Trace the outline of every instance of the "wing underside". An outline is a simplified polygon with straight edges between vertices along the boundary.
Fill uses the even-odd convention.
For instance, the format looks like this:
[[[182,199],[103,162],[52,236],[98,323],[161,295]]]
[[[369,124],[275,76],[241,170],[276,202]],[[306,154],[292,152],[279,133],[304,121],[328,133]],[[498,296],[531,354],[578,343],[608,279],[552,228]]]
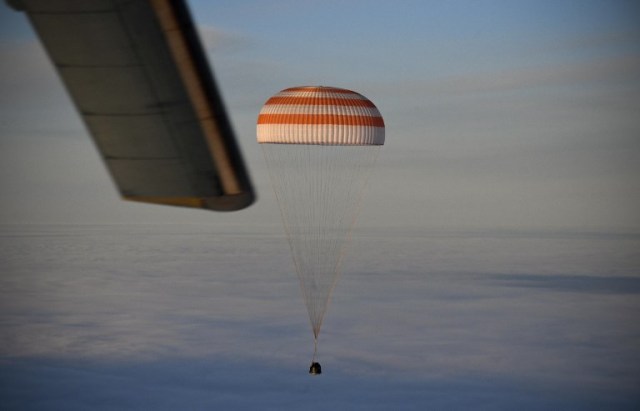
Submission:
[[[9,2],[14,8],[26,12],[84,121],[122,197],[129,200],[219,210],[238,210],[254,202],[253,190],[220,96],[187,8],[183,1],[155,0],[146,1],[112,0],[75,1],[71,0],[14,0]]]

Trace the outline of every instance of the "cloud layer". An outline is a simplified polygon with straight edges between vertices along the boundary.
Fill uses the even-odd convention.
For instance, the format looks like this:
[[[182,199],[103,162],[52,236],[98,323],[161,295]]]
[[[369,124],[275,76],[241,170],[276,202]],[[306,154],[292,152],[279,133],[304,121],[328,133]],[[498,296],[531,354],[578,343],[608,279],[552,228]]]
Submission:
[[[335,406],[359,400],[362,407],[404,403],[409,410],[421,404],[444,404],[460,410],[483,399],[502,408],[532,402],[531,410],[547,405],[575,409],[637,405],[636,386],[640,374],[637,344],[638,276],[637,235],[605,236],[599,234],[479,232],[414,233],[365,231],[354,240],[321,333],[319,357],[327,374],[311,382],[305,373],[313,351],[312,334],[283,235],[226,233],[212,226],[4,226],[1,244],[5,273],[1,279],[0,349],[3,396],[18,407],[42,399],[80,408],[110,396],[126,409],[146,408],[165,396],[165,387],[186,404],[239,404],[251,410],[253,400],[269,407],[297,408],[305,393],[326,390]],[[62,390],[70,395],[55,397]]]

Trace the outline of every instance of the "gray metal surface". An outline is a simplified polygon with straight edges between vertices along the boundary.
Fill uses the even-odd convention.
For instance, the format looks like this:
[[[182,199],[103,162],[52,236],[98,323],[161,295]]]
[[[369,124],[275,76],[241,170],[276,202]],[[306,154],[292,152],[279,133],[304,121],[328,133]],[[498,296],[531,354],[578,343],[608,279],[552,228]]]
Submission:
[[[152,0],[113,0],[91,1],[57,0],[14,0],[9,2],[15,8],[26,12],[90,132],[122,196],[130,200],[222,210],[238,210],[254,202],[253,191],[220,97],[184,1]]]

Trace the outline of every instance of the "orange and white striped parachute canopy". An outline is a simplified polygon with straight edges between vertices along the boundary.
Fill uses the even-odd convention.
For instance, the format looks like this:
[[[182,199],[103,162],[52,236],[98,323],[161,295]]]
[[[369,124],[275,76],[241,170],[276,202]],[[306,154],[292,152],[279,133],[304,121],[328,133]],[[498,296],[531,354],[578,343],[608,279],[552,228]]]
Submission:
[[[340,88],[317,86],[305,86],[285,89],[270,98],[260,111],[257,123],[257,139],[259,143],[317,145],[383,145],[385,138],[384,121],[376,106],[367,98],[356,92]]]

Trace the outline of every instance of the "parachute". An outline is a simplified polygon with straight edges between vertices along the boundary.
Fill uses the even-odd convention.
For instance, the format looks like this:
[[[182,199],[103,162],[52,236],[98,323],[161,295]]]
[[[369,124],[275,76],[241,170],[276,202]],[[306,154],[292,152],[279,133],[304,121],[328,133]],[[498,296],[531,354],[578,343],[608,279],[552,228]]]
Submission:
[[[360,207],[363,189],[385,139],[383,119],[375,105],[365,97],[353,91],[333,87],[307,86],[285,89],[267,100],[259,114],[257,124],[257,139],[261,146],[280,209],[283,222],[314,336],[314,352],[312,364],[316,364],[317,343],[324,316],[334,287],[338,278],[341,261]]]

